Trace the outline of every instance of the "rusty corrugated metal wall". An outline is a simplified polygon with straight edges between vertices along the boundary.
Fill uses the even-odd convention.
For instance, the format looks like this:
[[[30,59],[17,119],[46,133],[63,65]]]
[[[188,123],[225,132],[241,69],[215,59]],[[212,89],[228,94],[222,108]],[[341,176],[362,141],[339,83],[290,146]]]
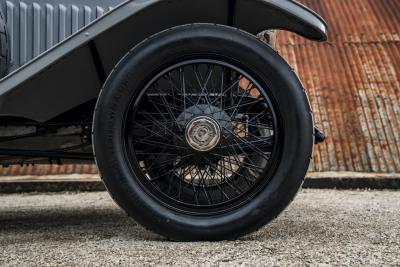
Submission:
[[[327,20],[330,27],[329,41],[325,43],[313,43],[293,34],[285,33],[280,35],[278,41],[278,50],[297,71],[309,94],[316,124],[321,127],[329,137],[325,143],[316,146],[311,171],[347,171],[370,172],[400,172],[400,0],[302,0],[303,3],[317,11]],[[7,175],[73,173],[96,173],[96,168],[91,165],[81,165],[47,166],[40,165],[36,166],[3,168],[0,174]]]
[[[316,124],[321,126],[329,137],[324,144],[316,146],[312,171],[351,171],[374,172],[400,172],[400,0],[302,0],[303,3],[320,13],[329,23],[329,42],[321,44],[311,42],[291,34],[281,34],[279,41],[279,51],[295,68],[308,91],[313,109]]]

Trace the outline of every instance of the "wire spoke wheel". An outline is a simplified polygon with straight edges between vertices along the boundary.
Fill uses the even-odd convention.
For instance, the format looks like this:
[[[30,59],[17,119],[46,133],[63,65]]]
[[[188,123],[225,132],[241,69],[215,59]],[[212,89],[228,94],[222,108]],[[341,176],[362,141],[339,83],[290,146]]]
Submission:
[[[93,142],[96,161],[105,185],[117,203],[133,218],[148,229],[175,240],[214,240],[233,239],[256,230],[272,220],[293,200],[302,183],[310,163],[314,140],[314,130],[310,106],[301,83],[291,68],[276,51],[250,34],[220,25],[202,24],[189,24],[158,33],[138,45],[123,58],[107,80],[98,99],[94,116]]]
[[[243,69],[221,60],[207,59],[194,59],[180,62],[161,71],[149,81],[132,101],[126,113],[124,126],[125,154],[131,166],[139,175],[138,179],[144,188],[164,205],[185,212],[203,214],[227,211],[252,199],[268,182],[278,156],[280,139],[277,112],[268,94],[268,88],[264,87]]]

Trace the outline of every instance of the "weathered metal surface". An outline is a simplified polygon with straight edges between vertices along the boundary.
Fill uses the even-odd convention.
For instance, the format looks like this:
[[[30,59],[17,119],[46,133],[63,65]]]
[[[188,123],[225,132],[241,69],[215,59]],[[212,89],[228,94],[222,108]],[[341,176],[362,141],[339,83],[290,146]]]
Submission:
[[[368,172],[400,172],[400,0],[303,0],[302,2],[321,14],[328,22],[330,29],[329,41],[323,44],[311,42],[293,34],[281,33],[278,38],[278,50],[297,71],[309,94],[316,124],[321,127],[328,137],[325,143],[316,146],[311,171],[345,171]],[[69,172],[93,173],[97,170],[92,166],[64,166],[11,167],[2,169],[0,175],[35,173],[51,174]]]
[[[0,167],[0,176],[12,176],[33,175],[42,176],[47,175],[66,174],[79,173],[90,174],[94,174],[98,173],[97,167],[93,164],[80,164],[50,165],[41,164],[37,165],[33,165],[25,166],[14,165],[7,167]]]
[[[313,109],[316,124],[322,127],[328,138],[326,142],[316,146],[312,170],[317,171],[355,171],[378,172],[400,172],[400,0],[304,0],[303,3],[309,6],[326,18],[330,26],[329,41],[324,44],[312,43],[291,34],[283,34],[279,36],[278,50],[295,68],[308,91]]]

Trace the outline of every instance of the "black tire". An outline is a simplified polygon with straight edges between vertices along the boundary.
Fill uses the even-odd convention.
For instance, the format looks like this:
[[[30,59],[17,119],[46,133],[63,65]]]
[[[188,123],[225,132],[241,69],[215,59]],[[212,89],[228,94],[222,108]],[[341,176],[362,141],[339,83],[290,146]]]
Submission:
[[[173,240],[214,240],[233,239],[256,230],[276,217],[292,200],[301,186],[311,159],[314,140],[312,116],[308,100],[302,85],[290,66],[271,48],[247,33],[225,26],[205,24],[194,24],[173,28],[155,35],[139,44],[126,55],[115,68],[105,84],[98,99],[94,120],[93,138],[96,161],[105,185],[116,202],[132,217],[147,228]],[[271,179],[261,184],[258,191],[248,195],[247,200],[222,212],[196,213],[196,209],[192,212],[177,208],[162,200],[142,182],[143,176],[128,162],[124,142],[124,125],[128,108],[148,81],[161,70],[186,58],[197,58],[201,55],[225,60],[248,71],[263,86],[268,85],[268,92],[279,119],[280,144],[275,155],[276,161],[270,168]]]
[[[0,12],[0,78],[4,77],[7,73],[9,66],[9,42],[7,30],[6,26],[6,22],[3,15],[1,11]]]

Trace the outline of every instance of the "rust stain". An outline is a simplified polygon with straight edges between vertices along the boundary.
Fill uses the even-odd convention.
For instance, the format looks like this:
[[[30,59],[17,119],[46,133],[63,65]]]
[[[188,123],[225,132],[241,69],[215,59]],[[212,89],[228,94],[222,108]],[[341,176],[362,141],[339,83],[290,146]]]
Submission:
[[[37,165],[23,166],[18,166],[18,165],[0,168],[0,176],[12,176],[29,175],[42,176],[47,175],[68,174],[75,173],[94,174],[98,173],[97,167],[93,164],[73,164],[57,165],[35,164]]]
[[[302,0],[301,2],[318,12],[326,19],[329,25],[329,41],[324,43],[315,43],[291,33],[280,32],[277,45],[279,53],[296,69],[308,92],[313,110],[315,123],[329,136],[326,142],[316,146],[311,171],[344,171],[367,172],[400,172],[400,0]],[[37,165],[26,167],[14,166],[0,169],[0,175],[19,175],[28,174],[39,175],[65,173],[97,173],[95,165]]]
[[[315,122],[329,135],[327,142],[316,147],[311,171],[400,172],[400,31],[400,0],[303,0],[302,2],[315,10],[327,19],[330,28],[328,43],[314,43],[290,33],[282,33],[278,39],[278,50],[297,71],[309,94],[314,113]]]

